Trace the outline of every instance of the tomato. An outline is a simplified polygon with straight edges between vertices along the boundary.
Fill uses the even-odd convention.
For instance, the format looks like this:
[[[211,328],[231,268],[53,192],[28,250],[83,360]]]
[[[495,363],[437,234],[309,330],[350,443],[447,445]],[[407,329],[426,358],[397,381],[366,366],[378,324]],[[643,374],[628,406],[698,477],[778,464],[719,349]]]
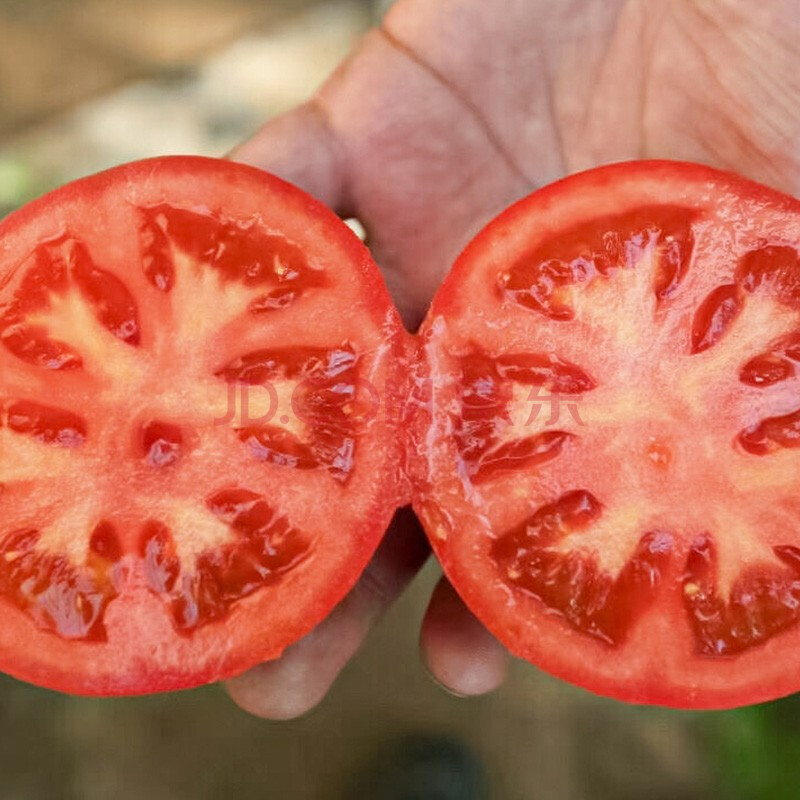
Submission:
[[[800,202],[729,174],[686,163],[646,162],[609,166],[568,178],[520,201],[487,226],[458,258],[416,338],[405,333],[370,254],[335,216],[299,190],[253,168],[208,159],[164,158],[128,165],[69,185],[15,213],[0,226],[0,669],[46,687],[87,694],[131,694],[188,687],[229,676],[277,655],[320,621],[357,581],[396,509],[412,500],[449,579],[476,615],[513,653],[592,691],[629,701],[695,708],[728,707],[774,698],[800,689],[795,653],[800,647],[800,495]]]
[[[408,498],[401,421],[373,407],[375,396],[389,409],[405,389],[408,340],[368,251],[334,215],[302,192],[256,169],[208,159],[175,157],[136,163],[73,183],[18,211],[0,226],[0,670],[44,686],[84,694],[130,694],[189,687],[235,674],[280,652],[319,622],[353,585],[369,559],[395,510]]]
[[[417,378],[420,408],[413,435],[415,506],[447,575],[473,612],[512,652],[549,672],[601,694],[635,702],[694,708],[729,707],[776,698],[800,688],[800,202],[737,177],[693,164],[643,162],[605,167],[565,179],[520,201],[487,226],[460,256],[436,297],[421,333]]]

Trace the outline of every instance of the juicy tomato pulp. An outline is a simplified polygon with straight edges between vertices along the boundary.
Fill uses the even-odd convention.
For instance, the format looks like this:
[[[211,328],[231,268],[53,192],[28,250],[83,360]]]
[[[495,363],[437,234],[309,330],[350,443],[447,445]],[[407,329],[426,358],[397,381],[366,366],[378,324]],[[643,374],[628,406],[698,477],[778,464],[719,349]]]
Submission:
[[[478,617],[516,654],[567,680],[620,699],[687,707],[726,707],[770,699],[800,688],[800,203],[763,187],[703,167],[665,162],[645,162],[603,168],[567,179],[522,200],[489,225],[463,253],[438,294],[421,333],[424,356],[420,369],[428,412],[417,421],[416,507],[449,578]]]
[[[6,219],[0,232],[0,669],[62,691],[101,694],[135,693],[186,687],[228,676],[279,653],[322,619],[358,578],[398,505],[407,500],[399,422],[390,415],[405,381],[407,337],[367,251],[335,216],[295,188],[250,167],[197,158],[165,158],[127,166],[66,186]]]

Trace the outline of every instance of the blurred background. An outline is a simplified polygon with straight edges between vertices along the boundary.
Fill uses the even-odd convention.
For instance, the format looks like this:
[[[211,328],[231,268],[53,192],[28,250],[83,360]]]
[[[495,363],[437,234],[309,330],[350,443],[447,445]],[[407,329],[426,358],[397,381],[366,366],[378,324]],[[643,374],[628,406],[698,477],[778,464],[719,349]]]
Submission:
[[[400,800],[539,800],[730,798],[779,800],[799,797],[800,703],[795,698],[732,712],[697,714],[631,707],[594,697],[518,663],[506,687],[491,697],[463,701],[447,695],[428,679],[415,654],[418,625],[437,574],[431,563],[386,618],[320,708],[299,721],[269,724],[237,710],[219,687],[135,700],[89,700],[60,696],[0,677],[0,800],[98,800],[238,798]],[[0,216],[59,183],[127,160],[166,153],[223,154],[267,118],[307,98],[389,4],[361,0],[0,0]]]

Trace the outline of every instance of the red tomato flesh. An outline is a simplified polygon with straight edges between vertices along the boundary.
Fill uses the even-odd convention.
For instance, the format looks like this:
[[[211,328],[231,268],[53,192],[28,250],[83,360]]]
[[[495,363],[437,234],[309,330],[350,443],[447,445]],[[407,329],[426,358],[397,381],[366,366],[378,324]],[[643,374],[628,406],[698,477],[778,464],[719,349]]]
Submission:
[[[407,337],[368,252],[334,215],[300,191],[253,168],[201,158],[163,158],[117,168],[60,189],[6,219],[0,226],[0,659],[1,670],[48,687],[85,694],[130,694],[187,687],[229,676],[277,654],[317,624],[353,585],[374,550],[395,508],[408,499],[399,424],[371,407],[371,391],[390,409],[406,380]]]
[[[415,505],[447,575],[474,613],[514,653],[569,681],[622,700],[685,707],[728,707],[765,700],[799,690],[800,602],[800,202],[763,187],[705,167],[665,162],[643,162],[602,168],[563,180],[517,203],[484,229],[461,255],[436,298],[421,332],[420,391],[427,411],[415,421]]]

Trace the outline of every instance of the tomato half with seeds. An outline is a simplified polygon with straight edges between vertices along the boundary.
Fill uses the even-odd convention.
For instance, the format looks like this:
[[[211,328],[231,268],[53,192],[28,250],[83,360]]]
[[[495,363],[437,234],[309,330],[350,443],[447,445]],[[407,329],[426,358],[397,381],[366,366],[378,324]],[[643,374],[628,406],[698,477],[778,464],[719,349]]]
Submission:
[[[406,335],[369,253],[337,217],[299,190],[253,168],[210,159],[175,157],[135,163],[73,183],[27,206],[0,224],[0,670],[47,687],[84,694],[130,694],[189,687],[235,674],[280,652],[319,622],[353,585],[406,493],[400,425],[391,415],[405,381]]]
[[[738,706],[800,690],[800,202],[764,187],[702,166],[665,162],[643,162],[605,167],[563,180],[519,202],[484,229],[459,258],[434,302],[422,332],[419,381],[427,409],[418,419],[415,504],[446,572],[471,609],[512,652],[577,685],[627,701],[699,708]]]

